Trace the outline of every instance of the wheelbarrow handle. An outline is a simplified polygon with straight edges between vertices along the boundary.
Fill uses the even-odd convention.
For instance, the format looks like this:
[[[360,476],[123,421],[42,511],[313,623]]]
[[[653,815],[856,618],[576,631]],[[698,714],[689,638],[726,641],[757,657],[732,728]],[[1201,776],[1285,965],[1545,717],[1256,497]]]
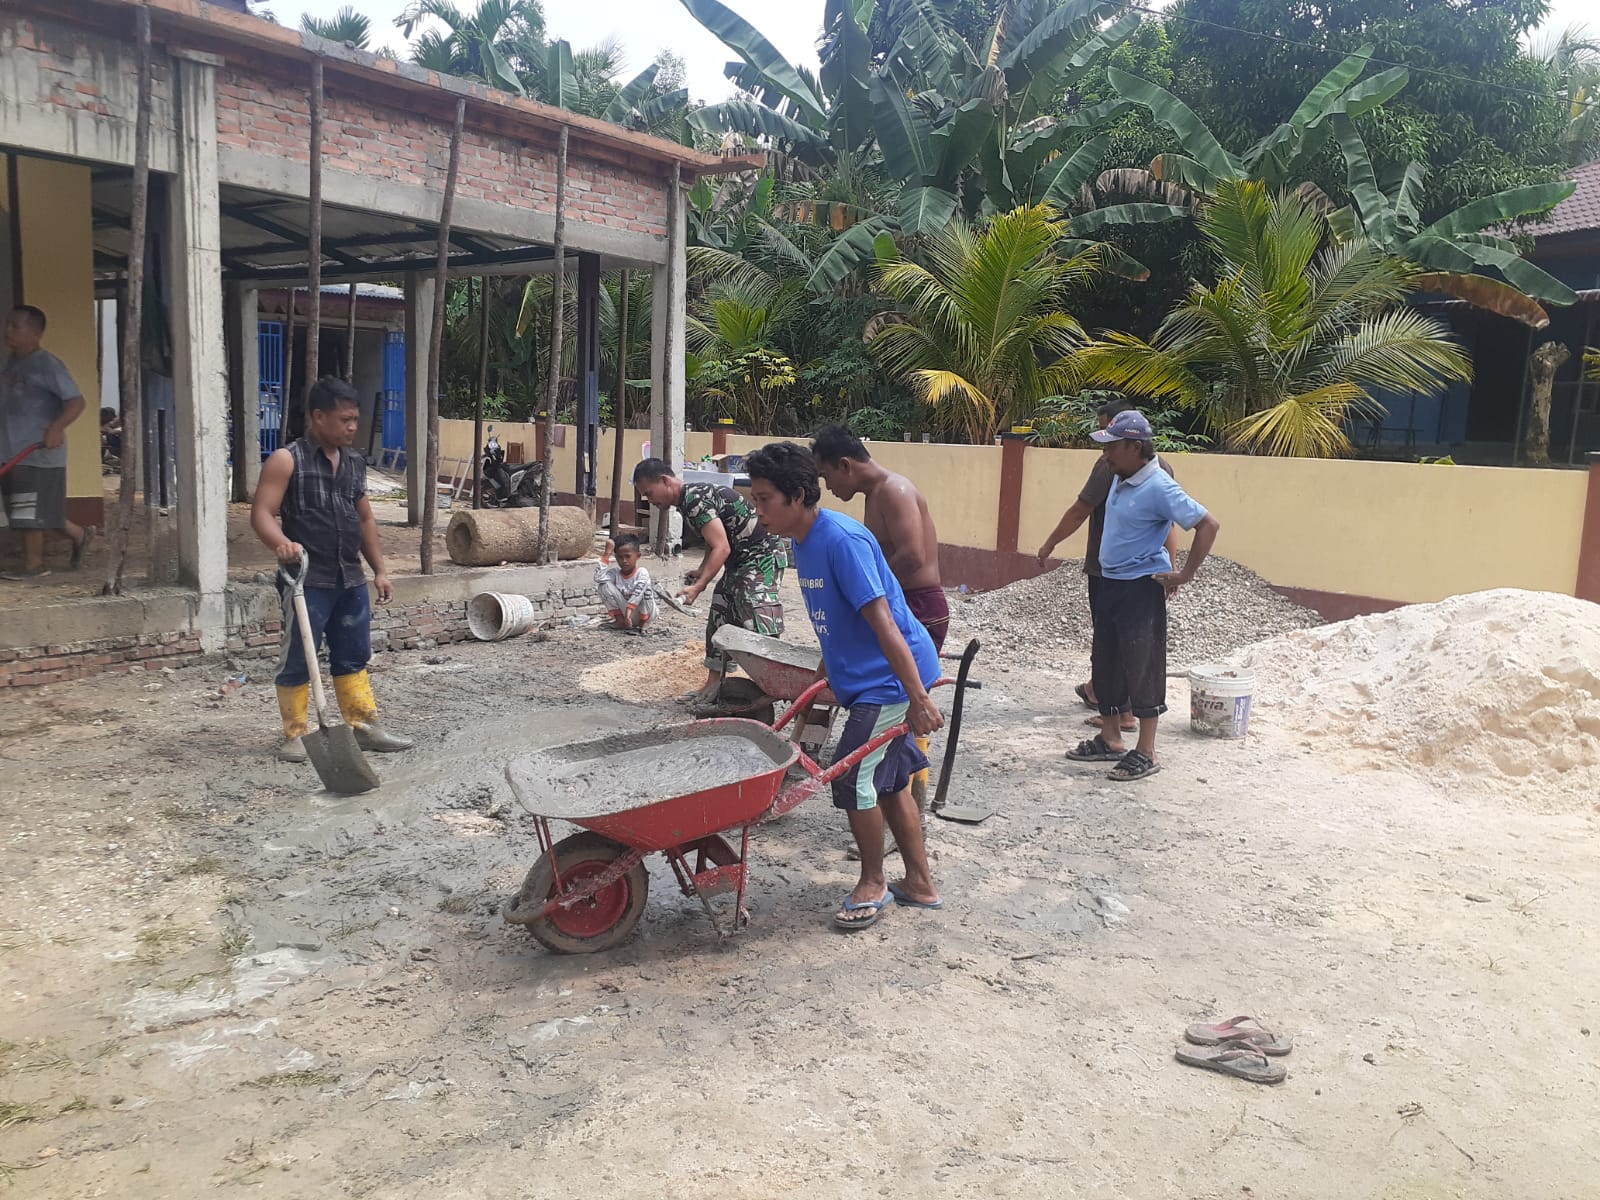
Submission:
[[[36,442],[26,447],[7,461],[0,465],[0,478],[5,477],[25,459],[34,453],[45,448],[43,442]]]
[[[771,807],[772,816],[781,816],[858,765],[872,754],[911,732],[909,722],[902,721],[868,741],[843,758],[837,760],[824,769],[817,770],[809,758],[802,759],[807,765],[808,777],[780,793]],[[786,717],[798,711],[827,683],[823,679],[794,703]],[[942,677],[931,685],[929,691],[946,686],[955,686],[958,681]]]

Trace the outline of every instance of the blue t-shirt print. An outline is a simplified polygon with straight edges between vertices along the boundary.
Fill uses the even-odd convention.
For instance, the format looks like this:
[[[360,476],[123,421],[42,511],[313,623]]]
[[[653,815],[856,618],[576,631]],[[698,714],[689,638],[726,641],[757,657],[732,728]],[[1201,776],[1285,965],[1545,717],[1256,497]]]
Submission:
[[[861,612],[880,597],[887,599],[891,615],[910,648],[925,687],[940,678],[940,661],[929,633],[908,611],[901,587],[890,570],[875,538],[864,526],[847,516],[822,508],[804,540],[794,541],[796,570],[808,613],[817,634],[831,690],[846,708],[859,704],[895,704],[907,701],[907,693],[884,656],[875,634]]]

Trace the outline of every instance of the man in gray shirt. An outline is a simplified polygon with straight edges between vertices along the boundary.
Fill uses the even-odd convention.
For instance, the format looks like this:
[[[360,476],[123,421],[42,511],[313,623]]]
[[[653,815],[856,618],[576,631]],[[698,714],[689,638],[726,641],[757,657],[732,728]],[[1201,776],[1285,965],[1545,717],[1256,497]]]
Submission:
[[[46,315],[37,307],[22,304],[8,314],[4,327],[5,360],[0,366],[0,467],[23,455],[0,480],[0,492],[11,528],[21,531],[25,558],[21,569],[0,576],[14,581],[48,574],[44,564],[44,534],[51,530],[72,542],[70,567],[77,570],[93,531],[66,520],[66,430],[85,409],[84,397],[60,359],[40,347],[46,326]]]

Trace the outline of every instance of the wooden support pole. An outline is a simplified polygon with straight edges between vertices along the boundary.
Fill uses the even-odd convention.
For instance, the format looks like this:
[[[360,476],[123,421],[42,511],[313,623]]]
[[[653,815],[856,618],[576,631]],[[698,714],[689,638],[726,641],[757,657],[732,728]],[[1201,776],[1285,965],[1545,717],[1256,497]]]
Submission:
[[[322,184],[324,81],[324,65],[320,56],[313,60],[310,102],[308,277],[309,302],[305,375],[306,395],[316,384],[320,376],[322,234]]]
[[[565,201],[570,127],[564,124],[561,130],[558,148],[553,256],[552,334],[550,347],[549,376],[546,411],[539,527],[539,545],[544,548],[545,563],[554,561],[548,541],[549,510],[552,498],[556,414],[559,395],[564,328]]]
[[[620,294],[618,328],[616,389],[613,400],[615,432],[613,471],[609,501],[611,537],[615,538],[620,524],[619,516],[624,465],[624,433],[627,427],[627,372],[630,273],[625,269],[620,272]]]
[[[427,441],[422,485],[421,538],[420,557],[422,574],[433,574],[440,443],[439,394],[443,335],[448,284],[448,261],[452,218],[465,116],[465,100],[458,98],[451,138],[447,173],[442,201],[436,252],[434,303],[430,333],[426,402],[427,414]]]
[[[479,282],[480,289],[479,306],[479,357],[476,393],[473,454],[473,508],[481,508],[482,491],[483,413],[487,383],[489,352],[489,276],[481,276]]]
[[[346,345],[344,381],[353,385],[354,379],[354,362],[356,349],[358,284],[353,282],[349,286],[346,331]]]
[[[294,382],[296,315],[296,289],[291,283],[287,290],[283,372],[280,397],[280,420],[278,444],[279,448],[285,448],[288,443],[289,418]]]
[[[126,558],[136,496],[141,439],[142,389],[142,311],[148,219],[152,92],[151,24],[148,6],[140,5],[137,12],[137,106],[134,155],[135,161],[131,189],[130,238],[122,340],[119,367],[122,446],[118,502],[112,532],[108,571],[102,593],[115,596],[123,593]]]

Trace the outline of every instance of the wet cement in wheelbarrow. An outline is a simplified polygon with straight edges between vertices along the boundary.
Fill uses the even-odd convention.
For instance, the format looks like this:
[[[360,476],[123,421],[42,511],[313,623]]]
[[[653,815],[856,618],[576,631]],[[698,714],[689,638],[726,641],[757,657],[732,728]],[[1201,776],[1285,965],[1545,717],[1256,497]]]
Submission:
[[[530,811],[547,817],[568,818],[600,816],[649,805],[679,796],[724,786],[775,769],[778,764],[755,742],[735,735],[681,739],[592,759],[564,762],[552,755],[531,755],[516,759],[507,769],[513,787]]]

